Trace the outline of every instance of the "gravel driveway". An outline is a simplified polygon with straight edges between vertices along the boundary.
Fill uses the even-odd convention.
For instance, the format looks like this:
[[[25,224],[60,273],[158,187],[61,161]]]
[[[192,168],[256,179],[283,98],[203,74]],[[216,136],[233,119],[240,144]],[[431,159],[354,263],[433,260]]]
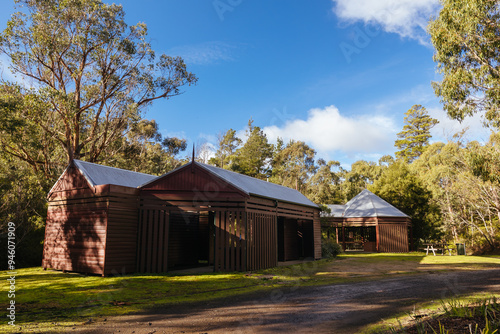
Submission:
[[[101,319],[89,325],[83,325],[75,328],[73,332],[90,333],[273,333],[277,332],[300,333],[356,333],[366,325],[405,311],[411,311],[415,303],[426,301],[434,301],[438,304],[440,299],[474,292],[487,291],[500,293],[500,269],[430,274],[414,276],[405,276],[383,280],[315,287],[300,287],[277,290],[268,295],[252,295],[211,302],[204,305],[173,307],[156,310],[147,314],[140,314]]]

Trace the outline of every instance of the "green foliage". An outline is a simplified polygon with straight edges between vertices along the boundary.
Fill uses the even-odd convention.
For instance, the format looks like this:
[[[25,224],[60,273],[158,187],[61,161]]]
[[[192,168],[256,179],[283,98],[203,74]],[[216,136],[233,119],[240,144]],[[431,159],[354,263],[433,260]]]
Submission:
[[[429,144],[429,139],[431,138],[430,129],[435,126],[438,122],[437,120],[430,117],[425,108],[420,105],[415,105],[405,113],[405,124],[402,131],[397,134],[398,138],[395,143],[395,146],[400,150],[395,153],[396,157],[410,163],[420,156]]]
[[[247,139],[242,147],[238,148],[235,153],[233,163],[230,165],[232,170],[249,176],[261,179],[266,179],[269,175],[268,164],[270,163],[272,156],[272,145],[268,143],[267,137],[261,129],[261,128],[253,125],[253,120],[249,120],[246,132]]]
[[[231,169],[233,163],[235,158],[235,154],[238,147],[242,144],[242,140],[236,136],[236,130],[230,129],[224,134],[218,134],[218,140],[217,151],[215,152],[215,156],[210,161],[210,163],[218,167],[227,169]]]
[[[374,162],[369,162],[362,160],[357,161],[352,164],[350,171],[341,171],[343,181],[341,185],[343,199],[342,203],[345,203],[357,195],[363,190],[376,181],[387,167],[386,162],[391,160],[386,157],[387,160],[380,161],[378,165]]]
[[[449,116],[458,120],[462,120],[467,116],[483,111],[492,126],[499,127],[500,87],[500,71],[498,64],[500,57],[500,41],[498,37],[498,27],[500,23],[500,13],[498,1],[482,0],[458,1],[454,0],[441,0],[442,8],[438,16],[429,24],[428,28],[435,50],[434,59],[443,78],[441,82],[434,82],[433,84],[436,95],[440,98]]]
[[[314,160],[316,152],[302,141],[295,141],[291,140],[286,146],[282,147],[278,139],[278,144],[275,148],[271,165],[272,169],[270,181],[281,185],[296,189],[305,193],[307,192],[307,184],[311,176],[315,174],[317,168]]]
[[[13,222],[16,228],[15,232],[16,252],[16,268],[41,264],[42,248],[42,242],[44,235],[44,229],[47,210],[47,205],[45,199],[46,194],[52,185],[46,179],[40,178],[26,163],[17,161],[11,157],[0,156],[0,270],[6,269],[7,262],[6,258],[7,254],[7,238],[8,222]]]
[[[182,58],[163,55],[157,57],[147,41],[147,27],[142,23],[129,27],[124,20],[125,15],[121,6],[104,4],[99,0],[20,0],[16,3],[22,11],[13,14],[5,29],[0,34],[0,54],[10,62],[10,71],[29,85],[0,80],[0,195],[2,202],[0,209],[0,238],[4,237],[6,224],[10,221],[16,223],[18,266],[39,264],[42,252],[43,230],[47,208],[45,196],[71,159],[76,158],[158,175],[166,172],[179,165],[174,156],[186,148],[186,141],[176,138],[162,138],[154,121],[142,119],[142,113],[155,99],[168,98],[181,94],[181,88],[196,83],[197,78],[187,71]],[[8,253],[2,251],[0,257]]]
[[[310,177],[308,185],[307,195],[309,199],[315,203],[341,204],[343,203],[343,199],[341,187],[341,174],[343,170],[338,161],[329,161],[328,163],[322,159],[317,160],[317,171]]]
[[[380,177],[369,189],[374,193],[406,214],[411,217],[413,236],[416,241],[421,240],[439,240],[441,234],[439,230],[440,220],[440,213],[439,208],[433,200],[431,191],[427,189],[421,180],[409,168],[404,162],[398,161],[387,168]]]
[[[340,245],[331,239],[322,239],[321,247],[322,251],[322,257],[325,258],[331,258],[335,257],[343,252],[341,245]]]
[[[186,140],[173,137],[171,138],[163,138],[158,129],[158,125],[155,120],[149,120],[143,119],[138,122],[132,124],[126,136],[115,142],[113,146],[116,150],[115,154],[103,156],[105,163],[115,167],[155,175],[162,175],[182,165],[174,156],[178,153],[185,150],[187,146]]]
[[[58,145],[65,153],[67,162],[74,158],[95,162],[100,160],[110,146],[122,137],[131,124],[139,120],[142,111],[156,99],[167,98],[180,94],[182,86],[194,84],[198,80],[193,74],[188,72],[182,59],[163,55],[157,57],[147,41],[147,27],[142,23],[129,27],[124,20],[124,13],[121,6],[104,4],[99,0],[42,1],[36,0],[19,0],[24,12],[15,13],[0,36],[0,51],[11,63],[11,71],[22,78],[33,80],[33,88],[27,88],[5,82],[0,83],[2,87],[15,86],[20,103],[15,107],[37,130],[37,138],[45,136],[49,145]],[[25,155],[22,147],[31,145],[26,138],[16,145],[12,145],[12,137],[0,138],[0,142],[9,147],[8,153],[37,166],[46,162]]]
[[[500,232],[499,214],[500,210],[500,183],[498,179],[498,170],[500,170],[500,153],[497,142],[497,135],[493,134],[487,144],[480,144],[476,142],[469,143],[464,147],[461,143],[451,142],[446,144],[440,143],[435,143],[417,160],[412,164],[412,168],[432,192],[435,199],[440,208],[444,229],[455,242],[467,241],[469,246],[474,249],[487,248],[492,249],[498,247]]]
[[[44,101],[40,101],[34,91],[26,91],[17,85],[8,83],[0,83],[0,146],[3,153],[13,158],[27,163],[33,170],[36,173],[47,179],[56,177],[65,161],[61,161],[60,157],[64,154],[64,150],[55,142],[53,137],[42,129],[49,126],[54,122],[54,114],[45,112],[50,108]]]

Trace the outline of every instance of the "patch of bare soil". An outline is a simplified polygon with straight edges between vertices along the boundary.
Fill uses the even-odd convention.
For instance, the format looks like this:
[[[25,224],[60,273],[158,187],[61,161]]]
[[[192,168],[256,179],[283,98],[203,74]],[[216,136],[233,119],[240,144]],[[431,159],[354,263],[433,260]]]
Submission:
[[[477,292],[485,292],[500,293],[500,269],[471,272],[440,273],[392,278],[383,280],[340,284],[317,287],[301,287],[277,289],[265,295],[251,295],[213,301],[206,304],[194,304],[175,307],[161,308],[138,314],[102,319],[94,319],[92,323],[69,328],[66,332],[95,333],[271,333],[279,332],[287,333],[357,333],[365,326],[404,312],[410,312],[415,303],[434,301],[437,303],[444,298]]]

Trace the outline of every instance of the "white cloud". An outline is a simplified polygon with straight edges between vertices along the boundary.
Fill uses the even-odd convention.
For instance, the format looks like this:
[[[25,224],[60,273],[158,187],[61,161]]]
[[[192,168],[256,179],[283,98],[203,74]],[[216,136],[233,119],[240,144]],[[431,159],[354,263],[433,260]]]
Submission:
[[[233,51],[236,47],[230,45],[222,42],[214,41],[193,45],[187,45],[175,47],[167,51],[167,54],[174,56],[181,56],[187,64],[198,65],[207,65],[215,63],[219,61],[230,61],[234,60],[233,55]]]
[[[293,139],[303,141],[318,151],[318,157],[332,156],[333,151],[350,156],[372,154],[392,152],[397,128],[394,121],[389,117],[373,114],[367,114],[354,117],[342,115],[335,106],[329,106],[322,109],[310,109],[306,120],[297,119],[287,121],[282,127],[274,126],[268,126],[263,129],[269,139],[274,140],[278,137],[282,138],[286,141]]]
[[[187,136],[185,132],[183,131],[170,131],[167,129],[161,129],[161,134],[165,137],[175,137],[181,139],[187,139]]]
[[[332,0],[334,4],[333,12],[341,19],[350,22],[356,22],[360,21],[366,24],[373,24],[380,25],[384,31],[398,34],[403,37],[409,37],[424,42],[426,33],[426,27],[431,15],[436,14],[439,7],[439,0]]]
[[[217,136],[213,134],[200,133],[198,136],[198,138],[205,142],[207,142],[214,146],[217,142]]]
[[[461,123],[448,117],[446,113],[442,108],[436,107],[429,108],[426,108],[430,116],[440,121],[431,131],[432,139],[434,141],[441,141],[445,142],[449,140],[453,140],[452,136],[467,128],[465,139],[470,140],[476,140],[480,142],[486,142],[489,138],[490,134],[490,130],[483,125],[484,118],[482,114],[477,114],[471,117],[468,117]]]

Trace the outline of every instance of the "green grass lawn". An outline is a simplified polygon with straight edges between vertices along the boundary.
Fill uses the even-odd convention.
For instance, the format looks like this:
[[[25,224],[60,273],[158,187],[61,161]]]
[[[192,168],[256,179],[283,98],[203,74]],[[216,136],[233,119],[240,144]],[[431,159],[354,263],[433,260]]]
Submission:
[[[173,275],[169,274],[140,274],[111,277],[89,276],[35,268],[18,269],[16,279],[16,329],[49,330],[59,326],[69,326],[83,322],[92,317],[104,317],[141,311],[156,307],[181,303],[198,302],[262,291],[267,291],[278,287],[334,284],[354,280],[381,279],[398,275],[416,274],[448,270],[475,270],[500,266],[500,257],[452,256],[426,256],[421,253],[397,254],[376,254],[344,254],[335,259],[310,262],[292,266],[281,267],[250,273],[222,273]],[[8,272],[0,272],[1,287],[0,292],[0,308],[4,310],[8,307],[7,288]],[[0,332],[12,330],[6,323],[8,319],[4,318],[0,324]]]

